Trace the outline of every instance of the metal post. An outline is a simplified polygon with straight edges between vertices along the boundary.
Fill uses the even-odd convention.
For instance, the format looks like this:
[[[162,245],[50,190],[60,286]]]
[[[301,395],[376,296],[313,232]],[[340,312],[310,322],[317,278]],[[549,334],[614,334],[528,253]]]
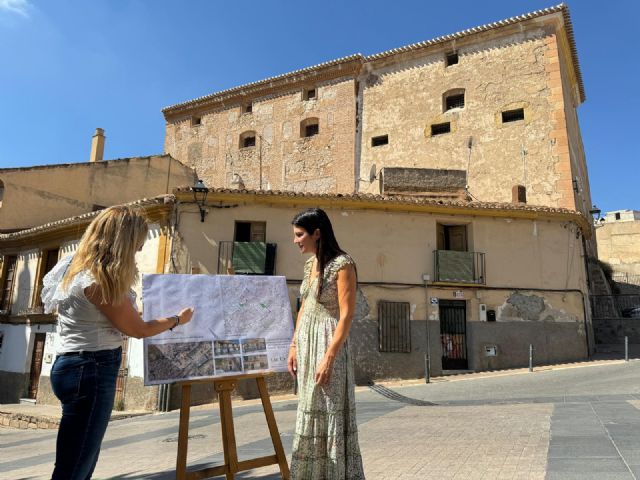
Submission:
[[[425,288],[426,306],[425,313],[426,335],[426,342],[425,365],[425,383],[430,383],[430,342],[429,319],[429,311],[430,305],[428,293],[428,281],[424,280],[425,284]]]
[[[625,336],[625,361],[629,362],[629,358],[628,341],[628,336]]]
[[[529,372],[533,372],[533,346],[531,343],[529,346]]]

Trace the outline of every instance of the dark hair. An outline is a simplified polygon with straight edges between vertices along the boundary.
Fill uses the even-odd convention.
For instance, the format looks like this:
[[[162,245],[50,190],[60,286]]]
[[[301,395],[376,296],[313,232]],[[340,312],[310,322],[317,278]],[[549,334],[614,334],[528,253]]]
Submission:
[[[319,228],[320,236],[316,244],[316,257],[319,265],[318,286],[318,297],[322,290],[322,281],[326,265],[337,256],[346,253],[340,247],[335,236],[330,219],[326,213],[322,209],[316,208],[310,208],[295,215],[292,221],[292,225],[303,229],[311,235]]]

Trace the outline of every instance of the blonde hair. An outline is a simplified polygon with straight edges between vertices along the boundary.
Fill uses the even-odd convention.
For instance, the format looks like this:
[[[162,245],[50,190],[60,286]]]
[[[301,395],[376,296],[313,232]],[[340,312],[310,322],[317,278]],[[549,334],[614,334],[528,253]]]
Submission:
[[[143,245],[148,232],[147,220],[140,210],[127,206],[114,206],[104,210],[93,220],[81,238],[78,249],[62,281],[62,285],[65,289],[74,277],[79,273],[86,270],[91,273],[102,293],[102,303],[107,304],[118,305],[123,302],[131,287],[138,277],[138,273],[135,261],[135,254]]]

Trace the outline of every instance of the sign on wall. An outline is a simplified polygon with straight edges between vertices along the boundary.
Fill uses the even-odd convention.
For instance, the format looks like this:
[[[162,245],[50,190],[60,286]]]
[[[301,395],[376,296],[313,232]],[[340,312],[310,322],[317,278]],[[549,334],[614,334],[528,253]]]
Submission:
[[[293,333],[291,309],[285,277],[270,276],[165,274],[161,275],[144,275],[143,280],[143,317],[144,321],[176,315],[183,308],[194,307],[194,315],[191,322],[156,336],[144,339],[144,384],[149,385],[179,381],[254,373],[287,371],[287,361],[289,346]]]

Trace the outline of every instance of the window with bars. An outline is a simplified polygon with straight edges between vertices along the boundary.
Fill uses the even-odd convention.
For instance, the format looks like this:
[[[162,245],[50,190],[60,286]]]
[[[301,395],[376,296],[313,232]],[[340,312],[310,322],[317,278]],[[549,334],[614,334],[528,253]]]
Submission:
[[[521,109],[517,109],[505,111],[502,112],[502,122],[505,123],[513,122],[521,120],[524,120],[524,108],[519,108]]]
[[[378,306],[379,342],[379,351],[385,352],[411,353],[410,305],[408,302],[401,302],[379,301]]]
[[[458,94],[450,95],[445,98],[445,110],[447,111],[456,108],[463,108],[465,105],[465,97],[464,93]]]

